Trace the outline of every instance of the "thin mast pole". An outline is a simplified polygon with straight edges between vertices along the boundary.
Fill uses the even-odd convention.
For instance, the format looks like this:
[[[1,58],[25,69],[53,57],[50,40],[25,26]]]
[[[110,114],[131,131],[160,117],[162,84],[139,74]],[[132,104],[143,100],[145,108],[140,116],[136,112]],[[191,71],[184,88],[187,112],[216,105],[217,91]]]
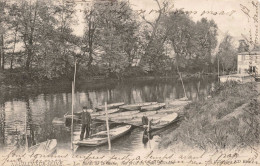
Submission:
[[[220,78],[219,77],[219,56],[218,59],[218,82]]]
[[[77,60],[75,60],[75,62],[74,67],[75,65],[74,74],[74,80],[73,78],[74,86],[73,84],[74,88],[74,92],[75,90],[75,86],[76,76],[77,64]]]
[[[27,112],[25,112],[25,142],[26,140],[25,145],[25,150],[27,153],[28,149],[28,145],[27,132]]]
[[[110,135],[109,128],[108,117],[107,106],[107,102],[105,102],[105,106],[106,118],[107,134],[108,138],[108,143],[109,147],[108,149],[110,152],[111,148]]]
[[[182,84],[185,96],[186,99],[187,97],[186,92],[182,78],[180,71],[179,73]]]
[[[75,64],[74,75],[72,85],[72,116],[71,131],[71,148],[73,151],[73,130],[74,116],[74,106],[75,98],[74,100],[75,96],[75,86],[76,72],[76,61],[75,59]]]
[[[74,82],[72,82],[72,115],[71,130],[71,148],[73,151],[73,126],[74,116],[73,118],[74,112]]]

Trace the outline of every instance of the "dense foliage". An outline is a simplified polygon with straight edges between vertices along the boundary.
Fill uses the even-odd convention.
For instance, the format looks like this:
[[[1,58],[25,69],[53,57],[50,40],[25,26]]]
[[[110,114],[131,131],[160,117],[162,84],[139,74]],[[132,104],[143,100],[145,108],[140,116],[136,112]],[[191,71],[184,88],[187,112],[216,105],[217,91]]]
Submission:
[[[75,64],[77,64],[78,77],[86,78],[92,76],[114,77],[118,79],[126,77],[147,74],[163,75],[167,73],[174,74],[177,72],[196,72],[207,73],[216,71],[216,65],[214,62],[214,52],[217,46],[217,24],[212,20],[208,20],[204,18],[199,21],[194,22],[187,13],[180,10],[170,8],[170,4],[165,2],[161,3],[157,0],[153,0],[158,4],[158,10],[154,11],[155,20],[148,20],[144,14],[133,10],[128,1],[101,1],[95,0],[92,4],[86,5],[81,12],[84,12],[84,20],[85,24],[83,36],[76,36],[74,32],[74,28],[80,20],[77,20],[79,4],[72,1],[48,0],[1,0],[0,3],[0,54],[0,65],[1,69],[9,72],[14,78],[16,73],[12,73],[19,71],[19,75],[26,80],[52,80],[61,78],[72,79]],[[230,37],[226,37],[224,43],[220,45],[222,52],[217,52],[224,70],[233,70],[235,65],[233,59],[235,51],[230,41]]]
[[[259,144],[259,129],[260,121],[259,116],[260,106],[257,100],[256,84],[252,83],[243,84],[239,84],[235,83],[230,83],[220,84],[216,86],[211,98],[207,100],[194,102],[187,106],[184,112],[184,119],[180,125],[180,127],[170,134],[164,136],[160,144],[163,147],[168,147],[185,146],[197,148],[205,150],[218,149],[229,149],[245,147],[255,147],[255,145]]]

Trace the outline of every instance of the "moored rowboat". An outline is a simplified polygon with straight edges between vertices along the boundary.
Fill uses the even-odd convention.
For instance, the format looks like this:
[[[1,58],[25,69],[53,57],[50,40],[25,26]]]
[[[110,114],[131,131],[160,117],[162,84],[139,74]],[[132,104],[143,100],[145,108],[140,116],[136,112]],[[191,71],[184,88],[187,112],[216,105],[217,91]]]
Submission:
[[[50,139],[52,140],[48,140],[44,142],[42,142],[33,146],[28,149],[29,154],[30,153],[37,154],[45,155],[48,156],[46,155],[51,155],[55,153],[56,151],[57,144],[57,140],[55,139]]]
[[[157,104],[157,102],[147,102],[143,103],[137,103],[133,104],[123,105],[119,107],[120,109],[129,110],[140,110],[141,108],[141,107],[150,105],[155,104]]]
[[[82,146],[97,146],[105,144],[108,142],[107,135],[107,131],[102,131],[100,132],[95,134],[90,137],[91,138],[83,139],[82,141],[78,140],[74,142],[75,145]],[[110,140],[112,141],[121,136],[127,133],[131,129],[131,125],[123,125],[125,126],[121,126],[111,129],[109,132],[110,136]]]
[[[61,118],[55,117],[52,122],[52,124],[59,125],[63,125],[64,123],[64,118]]]
[[[95,112],[90,115],[93,117],[101,116],[106,114],[106,111],[98,111],[100,112]],[[107,110],[107,113],[110,114],[116,113],[120,111],[120,109],[116,108],[118,109],[111,109]]]
[[[129,116],[133,117],[133,115],[138,113],[141,111],[129,111],[125,112],[122,112],[111,114],[107,117],[111,120],[111,119],[115,119],[114,120],[121,118],[119,117],[129,117]],[[99,116],[95,119],[103,120],[106,120],[106,116],[104,115],[103,116]]]
[[[130,124],[136,126],[142,126],[142,118],[143,116],[147,116],[148,118],[148,120],[156,120],[164,116],[166,116],[166,114],[162,114],[164,115],[160,114],[160,116],[156,111],[153,111],[149,112],[142,112],[132,115],[130,119],[130,116],[129,118],[121,119],[116,119],[115,121],[119,123],[123,123]]]
[[[121,122],[120,123],[125,120],[130,120],[136,118],[142,118],[144,116],[149,116],[153,115],[157,113],[156,111],[146,112],[140,112],[138,113],[131,111],[132,114],[122,116],[118,116],[110,118],[111,121]]]
[[[177,113],[171,113],[173,114],[169,114],[163,117],[156,120],[152,120],[151,127],[150,131],[151,131],[163,128],[167,126],[172,123],[177,119],[178,115]]]
[[[179,105],[179,106],[171,108],[170,108],[163,109],[156,111],[161,114],[164,113],[168,113],[166,114],[177,112],[175,113],[182,111],[184,107],[184,105]]]
[[[103,115],[107,114],[106,113],[105,111],[100,111],[98,112],[94,112],[90,113],[91,117],[95,117]],[[74,113],[73,119],[78,120],[79,120],[82,113],[83,112],[76,112],[78,113]],[[120,111],[118,108],[116,109],[111,109],[107,110],[108,114],[112,114]],[[72,117],[72,115],[70,114],[65,114],[64,117],[67,118],[71,119]]]
[[[80,116],[76,115],[73,115],[73,120],[79,121],[80,120]],[[70,114],[65,114],[64,117],[66,119],[72,119],[72,115]]]
[[[179,98],[181,99],[176,99],[168,102],[168,105],[173,106],[187,105],[188,104],[192,102],[193,101],[186,99],[188,98]]]
[[[156,103],[158,104],[148,105],[150,106],[145,106],[141,107],[141,110],[144,111],[153,111],[158,110],[164,107],[165,107],[166,104],[164,103]]]
[[[120,106],[124,105],[124,103],[122,102],[118,103],[114,103],[110,104],[107,105],[107,109],[111,109],[118,108]],[[105,110],[105,105],[100,105],[102,106],[98,106],[97,105],[96,110],[99,111]]]

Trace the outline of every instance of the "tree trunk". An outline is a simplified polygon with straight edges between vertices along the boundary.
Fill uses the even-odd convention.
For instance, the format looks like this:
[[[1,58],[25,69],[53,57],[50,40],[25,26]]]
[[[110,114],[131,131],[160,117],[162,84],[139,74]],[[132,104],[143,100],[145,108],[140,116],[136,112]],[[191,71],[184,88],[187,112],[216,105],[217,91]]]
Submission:
[[[29,73],[30,69],[30,66],[32,54],[32,50],[30,49],[28,49],[27,57],[26,61],[26,65],[25,68],[26,66],[26,71],[28,71]]]
[[[225,72],[224,65],[222,63],[222,68],[223,72],[222,70],[224,76]]]
[[[2,45],[0,45],[0,70],[2,66],[2,50],[3,50]],[[1,44],[1,43],[0,43]]]
[[[179,58],[176,58],[176,64],[177,72],[180,77],[181,82],[183,87],[185,98],[187,98],[186,92],[182,78],[181,73],[179,71],[178,60],[177,59]],[[178,56],[178,55],[177,54],[177,56]]]
[[[17,36],[17,28],[19,27],[16,27],[15,33],[14,44],[13,51],[11,56],[10,67],[11,71],[13,68],[13,59],[16,46]]]
[[[5,59],[4,50],[4,37],[2,33],[1,38],[1,45],[2,43],[1,48],[1,69],[4,70]]]
[[[91,65],[93,61],[93,55],[92,57],[93,52],[92,51],[92,47],[89,52],[89,58],[90,58],[87,64],[87,67],[88,69]]]
[[[37,14],[37,8],[38,4],[37,6],[38,1],[36,1],[36,9],[34,11],[34,15],[33,22],[30,21],[30,22],[32,25],[30,28],[31,32],[30,30],[30,34],[28,44],[29,45],[27,49],[28,52],[27,53],[26,68],[27,72],[31,71],[30,70],[30,67],[32,59],[33,53],[33,39],[34,35],[35,25]],[[30,15],[31,13],[31,8],[30,10]]]

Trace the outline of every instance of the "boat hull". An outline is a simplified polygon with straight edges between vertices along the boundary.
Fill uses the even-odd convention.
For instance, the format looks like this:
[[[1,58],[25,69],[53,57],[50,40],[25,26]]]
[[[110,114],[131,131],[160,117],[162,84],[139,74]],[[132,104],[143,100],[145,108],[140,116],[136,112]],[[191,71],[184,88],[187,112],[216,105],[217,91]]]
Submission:
[[[104,131],[99,133],[98,133],[92,136],[94,138],[87,139],[80,141],[75,141],[74,144],[81,147],[82,146],[89,147],[93,147],[103,145],[108,143],[108,140],[106,136],[106,131]],[[131,127],[131,125],[125,125],[125,126],[117,128],[110,130],[110,141],[112,141],[122,136],[130,131]],[[99,135],[105,136],[102,138],[96,138],[95,140],[95,136],[101,136]],[[119,131],[120,129],[122,131]],[[116,131],[117,129],[118,131]]]
[[[31,153],[35,154],[50,155],[54,154],[56,151],[57,144],[57,140],[55,139],[50,139],[52,140],[48,140],[44,142],[42,142],[33,146],[28,149],[28,152]]]
[[[157,102],[152,102],[148,103],[149,102],[145,103],[138,103],[134,104],[124,105],[119,107],[120,109],[132,111],[133,110],[141,110],[141,107],[150,105],[155,104],[157,104]]]
[[[173,123],[177,119],[178,115],[177,113],[174,113],[167,115],[152,122],[150,131],[153,131],[161,129]]]
[[[119,107],[120,106],[124,105],[123,101],[122,103],[115,103],[109,104],[107,105],[107,109],[114,109]],[[100,106],[96,107],[96,111],[100,111],[105,110],[105,105]]]
[[[141,111],[155,111],[165,107],[167,105],[164,103],[160,103],[152,105],[149,106],[145,106],[141,107]]]

